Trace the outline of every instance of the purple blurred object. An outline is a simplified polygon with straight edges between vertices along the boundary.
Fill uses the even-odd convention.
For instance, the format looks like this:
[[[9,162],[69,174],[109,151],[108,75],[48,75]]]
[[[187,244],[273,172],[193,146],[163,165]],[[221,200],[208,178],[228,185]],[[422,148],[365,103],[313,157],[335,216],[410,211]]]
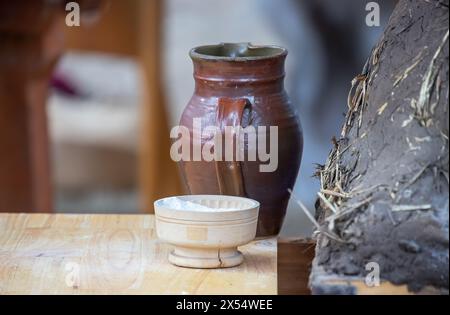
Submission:
[[[80,97],[83,95],[82,94],[72,82],[65,76],[59,73],[54,73],[52,76],[50,83],[50,86],[58,92],[67,95],[65,96],[76,97]]]

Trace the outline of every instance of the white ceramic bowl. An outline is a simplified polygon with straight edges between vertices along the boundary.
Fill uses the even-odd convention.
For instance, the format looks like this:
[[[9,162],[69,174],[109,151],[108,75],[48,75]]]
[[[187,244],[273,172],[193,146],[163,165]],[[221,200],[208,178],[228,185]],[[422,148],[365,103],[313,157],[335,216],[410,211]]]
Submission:
[[[215,268],[230,267],[238,265],[243,261],[243,256],[236,247],[246,244],[255,238],[259,209],[259,202],[248,198],[222,195],[188,195],[160,199],[154,202],[157,235],[162,240],[175,246],[169,257],[169,261],[173,264],[184,267],[203,268]]]

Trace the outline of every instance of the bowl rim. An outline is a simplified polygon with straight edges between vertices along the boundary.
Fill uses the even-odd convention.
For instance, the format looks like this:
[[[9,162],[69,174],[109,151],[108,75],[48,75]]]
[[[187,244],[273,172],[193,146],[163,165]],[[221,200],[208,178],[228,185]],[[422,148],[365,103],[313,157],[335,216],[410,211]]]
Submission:
[[[205,222],[228,221],[235,221],[257,217],[259,213],[260,203],[253,199],[239,196],[221,195],[214,195],[203,194],[199,195],[179,195],[167,197],[159,199],[154,202],[155,217],[163,217],[177,220],[178,221],[194,221]],[[250,202],[249,206],[242,209],[237,209],[221,211],[187,210],[171,208],[163,205],[163,201],[171,197],[186,198],[193,198],[197,199],[206,198],[210,199],[217,198],[223,199],[224,198],[230,198]]]

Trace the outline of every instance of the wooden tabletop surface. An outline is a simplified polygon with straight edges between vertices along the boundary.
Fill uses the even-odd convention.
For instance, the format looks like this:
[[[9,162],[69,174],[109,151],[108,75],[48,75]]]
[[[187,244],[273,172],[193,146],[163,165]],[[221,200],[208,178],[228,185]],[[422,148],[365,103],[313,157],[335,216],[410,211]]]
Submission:
[[[154,227],[154,215],[91,215],[59,214],[14,214],[2,213],[0,217],[0,294],[277,294],[277,243],[275,238],[256,241],[240,248],[245,258],[244,263],[237,267],[222,269],[192,269],[173,266],[166,260],[171,247],[157,239]]]

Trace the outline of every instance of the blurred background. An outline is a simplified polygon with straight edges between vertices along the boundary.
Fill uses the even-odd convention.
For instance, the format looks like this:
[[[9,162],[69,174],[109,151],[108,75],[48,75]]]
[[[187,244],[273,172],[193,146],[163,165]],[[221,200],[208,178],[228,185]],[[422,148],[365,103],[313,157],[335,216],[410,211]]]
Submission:
[[[169,128],[178,124],[182,111],[193,91],[192,64],[187,54],[192,47],[223,42],[250,42],[254,44],[285,46],[288,50],[285,85],[293,103],[298,109],[304,132],[304,152],[300,172],[294,191],[312,212],[320,182],[313,176],[316,163],[324,163],[331,147],[331,137],[339,133],[347,103],[347,95],[352,78],[360,73],[373,45],[381,34],[395,4],[394,0],[375,1],[380,5],[380,26],[370,27],[366,25],[366,6],[369,1],[355,0],[149,0],[111,0],[99,2],[99,6],[82,8],[81,27],[64,27],[65,49],[51,76],[51,88],[47,106],[53,182],[53,208],[58,212],[134,213],[151,211],[152,201],[156,198],[182,192],[178,174],[169,156]],[[295,203],[291,201],[281,236],[304,236],[310,234],[312,226]]]

